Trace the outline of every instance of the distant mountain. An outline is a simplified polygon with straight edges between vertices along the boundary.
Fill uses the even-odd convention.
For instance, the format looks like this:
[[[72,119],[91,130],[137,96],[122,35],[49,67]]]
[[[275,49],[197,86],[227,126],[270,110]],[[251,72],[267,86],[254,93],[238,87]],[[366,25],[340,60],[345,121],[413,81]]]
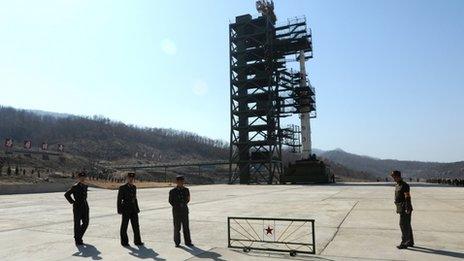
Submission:
[[[436,177],[447,178],[464,178],[464,161],[451,163],[422,162],[418,161],[406,161],[386,159],[379,159],[367,156],[362,156],[346,152],[340,149],[335,149],[337,150],[328,151],[318,154],[319,157],[325,158],[333,162],[335,162],[353,170],[365,172],[377,177],[386,177],[391,171],[396,169],[401,170],[406,177],[419,178],[432,178]]]
[[[315,155],[320,155],[326,152],[326,151],[320,149],[314,148],[312,148],[312,153],[317,154]]]
[[[342,164],[336,162],[329,159],[322,157],[318,158],[325,162],[329,169],[332,175],[333,173],[338,180],[345,181],[375,181],[377,177],[370,173],[363,171],[355,170],[347,167]],[[300,159],[301,155],[299,154],[292,153],[291,150],[283,150],[283,158],[284,166],[286,166],[290,163],[294,163],[295,161]],[[312,153],[319,155],[325,153],[325,151],[318,149],[313,148]]]

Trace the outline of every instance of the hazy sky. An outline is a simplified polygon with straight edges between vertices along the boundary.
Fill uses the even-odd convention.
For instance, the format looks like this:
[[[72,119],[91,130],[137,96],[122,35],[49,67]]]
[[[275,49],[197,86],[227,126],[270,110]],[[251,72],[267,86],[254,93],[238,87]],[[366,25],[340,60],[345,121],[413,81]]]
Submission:
[[[250,13],[257,16],[253,0],[139,1],[44,0],[40,1],[0,0],[0,105],[85,115],[101,115],[117,120],[142,126],[167,127],[191,131],[214,138],[229,140],[229,103],[228,24],[237,15]],[[287,18],[305,15],[313,31],[314,45],[314,58],[307,64],[312,84],[316,87],[318,118],[312,121],[314,147],[322,149],[341,148],[348,151],[377,157],[434,161],[464,161],[464,1],[457,0],[359,1],[302,1],[277,0],[275,4],[279,23],[285,23]]]

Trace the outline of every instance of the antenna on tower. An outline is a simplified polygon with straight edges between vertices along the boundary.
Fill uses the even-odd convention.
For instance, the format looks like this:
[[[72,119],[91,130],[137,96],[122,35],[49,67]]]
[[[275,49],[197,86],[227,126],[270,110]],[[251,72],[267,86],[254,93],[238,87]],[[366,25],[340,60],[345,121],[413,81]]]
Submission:
[[[273,0],[257,0],[256,3],[256,7],[257,11],[263,15],[270,17],[275,23],[276,19],[276,16],[274,12],[274,4]]]

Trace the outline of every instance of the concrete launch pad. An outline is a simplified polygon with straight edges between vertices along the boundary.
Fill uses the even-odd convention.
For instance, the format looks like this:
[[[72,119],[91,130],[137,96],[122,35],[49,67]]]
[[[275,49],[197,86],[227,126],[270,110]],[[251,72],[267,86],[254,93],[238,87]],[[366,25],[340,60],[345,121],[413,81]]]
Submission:
[[[417,247],[406,250],[398,250],[394,247],[399,243],[401,234],[398,225],[398,216],[394,213],[393,196],[393,183],[352,183],[345,184],[310,186],[290,186],[212,185],[191,187],[192,201],[190,205],[191,231],[195,248],[175,248],[172,239],[171,209],[167,201],[168,188],[138,190],[138,198],[141,209],[140,224],[145,247],[122,248],[119,244],[119,233],[120,217],[116,212],[116,191],[92,189],[89,193],[90,215],[90,224],[84,239],[88,246],[80,249],[73,245],[72,209],[61,193],[54,193],[0,196],[0,260],[193,260],[277,260],[282,259],[307,260],[456,260],[464,258],[464,188],[411,183],[414,210],[412,223]],[[252,251],[248,253],[227,248],[227,216],[244,216],[316,219],[316,231],[317,255],[291,257],[287,254]]]

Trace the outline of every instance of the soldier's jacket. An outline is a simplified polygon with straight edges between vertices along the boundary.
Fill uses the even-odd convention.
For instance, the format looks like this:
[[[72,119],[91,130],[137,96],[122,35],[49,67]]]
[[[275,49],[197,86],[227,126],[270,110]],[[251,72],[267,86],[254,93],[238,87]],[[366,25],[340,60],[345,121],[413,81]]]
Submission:
[[[188,207],[187,205],[189,201],[190,196],[189,189],[185,187],[179,188],[181,187],[176,187],[172,189],[171,189],[169,193],[169,202],[173,208],[173,211],[187,211],[188,213]]]
[[[404,213],[406,210],[411,211],[413,210],[412,205],[410,199],[406,199],[405,194],[406,192],[410,192],[410,187],[404,180],[400,180],[396,185],[395,190],[395,198],[396,212],[399,213]]]
[[[119,187],[118,197],[117,202],[117,210],[119,214],[128,213],[134,213],[132,212],[139,213],[140,211],[136,195],[136,186],[127,183]]]
[[[68,202],[74,205],[74,207],[83,207],[88,206],[87,199],[87,194],[88,186],[82,183],[78,182],[79,183],[74,184],[64,195]],[[72,195],[73,197],[70,196]]]

